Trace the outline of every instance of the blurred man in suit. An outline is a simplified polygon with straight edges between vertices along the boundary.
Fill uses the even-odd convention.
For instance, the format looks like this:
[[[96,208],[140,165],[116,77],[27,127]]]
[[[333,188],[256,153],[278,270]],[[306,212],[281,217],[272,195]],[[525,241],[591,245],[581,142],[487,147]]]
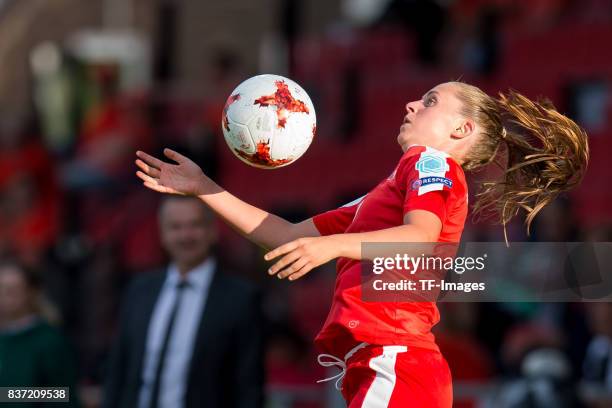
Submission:
[[[170,256],[171,263],[165,270],[136,279],[128,288],[122,307],[119,330],[110,360],[104,392],[103,408],[131,407],[147,408],[236,407],[261,407],[263,403],[263,382],[264,378],[262,337],[263,327],[258,294],[249,284],[222,274],[210,250],[217,238],[213,215],[201,201],[194,197],[167,196],[159,209],[159,221],[162,244]]]

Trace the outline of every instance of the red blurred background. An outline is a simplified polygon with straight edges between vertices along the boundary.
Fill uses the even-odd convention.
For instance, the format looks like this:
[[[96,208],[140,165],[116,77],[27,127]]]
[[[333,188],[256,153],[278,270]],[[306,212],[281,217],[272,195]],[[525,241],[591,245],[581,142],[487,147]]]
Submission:
[[[612,241],[612,219],[609,159],[612,155],[612,2],[600,0],[539,0],[530,2],[459,0],[434,1],[298,0],[203,2],[183,0],[27,0],[0,0],[0,235],[0,255],[15,254],[23,261],[43,271],[46,294],[58,310],[60,325],[77,349],[82,397],[87,406],[97,406],[109,346],[114,334],[121,291],[131,277],[165,262],[157,234],[157,195],[144,189],[134,175],[134,150],[141,149],[157,154],[169,146],[196,160],[214,180],[239,197],[295,222],[363,195],[391,171],[401,152],[395,141],[406,102],[417,99],[439,82],[460,79],[494,95],[512,88],[532,98],[546,97],[588,131],[591,151],[590,167],[580,188],[559,199],[538,217],[532,235],[527,237],[519,219],[509,227],[510,240],[557,241]],[[510,379],[521,378],[521,364],[527,351],[544,346],[562,349],[584,401],[592,407],[611,402],[612,372],[592,380],[584,367],[589,343],[602,336],[611,341],[612,309],[608,304],[483,304],[442,304],[442,320],[435,333],[451,368],[456,385],[456,406],[487,406]],[[267,278],[261,251],[225,228],[219,250],[235,270],[264,287],[270,331],[267,355],[270,406],[305,407],[337,406],[338,402],[313,381],[325,375],[316,367],[310,342],[326,315],[334,280],[333,264],[325,266],[295,284],[280,283]],[[224,100],[238,83],[256,73],[274,73],[292,77],[308,91],[318,112],[317,134],[308,152],[293,165],[269,172],[248,167],[234,157],[223,141],[220,120]],[[464,240],[501,241],[504,237],[499,226],[469,222]],[[484,174],[473,179],[471,192],[476,192]],[[595,383],[602,394],[583,387]]]

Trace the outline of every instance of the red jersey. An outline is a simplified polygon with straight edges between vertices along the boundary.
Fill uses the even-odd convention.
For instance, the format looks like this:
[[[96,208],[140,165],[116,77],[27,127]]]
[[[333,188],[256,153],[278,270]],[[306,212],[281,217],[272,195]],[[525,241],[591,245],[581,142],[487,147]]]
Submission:
[[[365,196],[340,208],[317,215],[312,219],[321,235],[368,232],[403,225],[404,214],[412,210],[427,210],[437,215],[443,224],[438,242],[459,242],[467,214],[467,185],[462,168],[446,153],[424,146],[411,146],[403,155],[391,176],[381,182]],[[434,302],[366,302],[361,299],[361,261],[340,257],[337,262],[337,275],[333,300],[327,320],[315,340],[317,347],[323,351],[341,356],[359,342],[381,345],[404,345],[438,350],[431,328],[439,321],[439,312]]]

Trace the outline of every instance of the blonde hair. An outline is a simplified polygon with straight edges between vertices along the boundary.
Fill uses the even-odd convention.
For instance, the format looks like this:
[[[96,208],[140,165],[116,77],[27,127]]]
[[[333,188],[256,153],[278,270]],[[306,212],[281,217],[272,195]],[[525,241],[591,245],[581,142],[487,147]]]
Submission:
[[[560,194],[577,186],[584,176],[589,156],[587,134],[575,122],[558,112],[549,100],[534,101],[512,90],[505,94],[500,92],[499,98],[491,97],[475,86],[455,81],[457,89],[456,95],[462,103],[462,115],[475,121],[480,130],[479,138],[464,159],[463,168],[467,171],[477,170],[491,163],[498,165],[504,171],[502,180],[485,182],[477,196],[472,213],[477,217],[487,217],[493,214],[504,227],[504,233],[507,241],[505,226],[522,208],[526,213],[525,223],[529,234],[531,224],[537,213]]]

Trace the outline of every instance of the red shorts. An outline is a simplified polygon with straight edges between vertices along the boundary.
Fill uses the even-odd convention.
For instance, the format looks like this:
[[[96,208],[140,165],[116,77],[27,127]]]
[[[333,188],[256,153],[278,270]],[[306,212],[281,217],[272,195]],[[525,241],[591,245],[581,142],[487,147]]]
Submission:
[[[346,373],[342,382],[342,393],[349,408],[415,407],[422,408],[452,408],[452,383],[450,370],[446,361],[440,352],[421,348],[402,346],[383,346],[367,345],[348,358]]]

